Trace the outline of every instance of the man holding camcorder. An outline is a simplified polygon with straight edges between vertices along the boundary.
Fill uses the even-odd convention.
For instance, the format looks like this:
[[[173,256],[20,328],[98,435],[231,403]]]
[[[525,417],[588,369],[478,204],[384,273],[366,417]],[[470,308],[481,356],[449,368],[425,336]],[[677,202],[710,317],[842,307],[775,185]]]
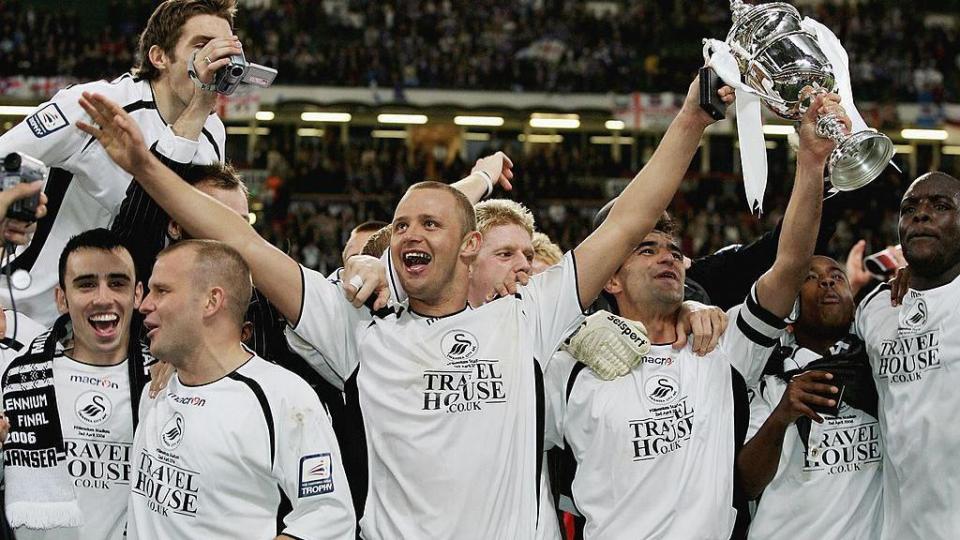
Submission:
[[[140,203],[146,196],[132,181],[132,177],[114,164],[95,139],[72,127],[77,120],[90,120],[77,103],[82,92],[99,92],[120,103],[139,125],[151,150],[169,165],[196,163],[203,164],[224,160],[225,129],[214,111],[217,92],[230,93],[242,81],[263,86],[272,82],[272,70],[244,62],[240,40],[233,34],[232,23],[236,11],[235,0],[166,0],[154,10],[140,38],[138,61],[132,72],[110,82],[98,81],[68,87],[43,104],[18,125],[0,137],[0,158],[13,152],[26,152],[52,168],[44,190],[49,198],[49,214],[39,222],[33,242],[17,251],[14,260],[3,269],[12,281],[12,298],[1,276],[3,306],[16,308],[47,326],[58,317],[52,293],[57,283],[57,259],[68,239],[79,232],[98,227],[111,227],[136,250],[164,240],[162,235],[142,233],[158,229],[143,226],[156,219],[166,222],[165,216],[156,216]]]

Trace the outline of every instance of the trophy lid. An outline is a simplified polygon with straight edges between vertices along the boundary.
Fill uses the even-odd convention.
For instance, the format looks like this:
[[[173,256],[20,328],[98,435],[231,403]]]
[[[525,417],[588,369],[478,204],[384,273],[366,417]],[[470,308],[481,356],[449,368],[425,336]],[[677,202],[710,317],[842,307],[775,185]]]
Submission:
[[[730,8],[733,12],[733,25],[727,35],[727,43],[738,45],[750,53],[754,53],[761,43],[768,40],[772,35],[794,30],[800,30],[800,13],[795,7],[783,2],[772,2],[768,4],[760,4],[752,5],[744,3],[743,0],[730,0]]]
[[[786,18],[796,20],[796,29],[800,28],[801,15],[795,7],[783,2],[774,2],[763,4],[747,4],[741,0],[730,0],[733,23],[727,37],[727,41],[736,41],[745,46],[749,45],[743,40],[754,40],[762,36],[755,36],[754,25],[760,21]]]

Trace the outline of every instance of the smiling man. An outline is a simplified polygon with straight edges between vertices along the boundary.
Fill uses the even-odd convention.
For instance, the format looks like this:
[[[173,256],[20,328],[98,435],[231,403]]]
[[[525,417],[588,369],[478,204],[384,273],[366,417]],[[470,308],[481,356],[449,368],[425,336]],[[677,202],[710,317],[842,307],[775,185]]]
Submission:
[[[578,464],[572,485],[573,500],[586,520],[585,538],[620,540],[639,538],[671,538],[728,539],[738,524],[742,531],[747,521],[745,500],[740,497],[735,478],[736,460],[747,426],[747,387],[756,383],[766,359],[786,325],[781,320],[790,312],[805,276],[814,249],[822,206],[823,169],[834,143],[814,135],[818,114],[836,114],[846,122],[835,95],[816,99],[802,121],[794,187],[784,217],[777,255],[772,267],[757,280],[745,300],[727,312],[732,323],[714,351],[700,358],[689,344],[678,350],[672,346],[679,338],[676,326],[684,296],[685,263],[669,216],[664,215],[605,284],[604,290],[621,317],[642,323],[653,345],[640,364],[626,376],[606,382],[567,353],[559,353],[547,371],[545,384],[554,416],[547,425],[548,441],[571,450]],[[606,223],[609,218],[602,209],[595,222]],[[636,511],[637,501],[642,501],[644,511]]]
[[[219,239],[237,250],[250,265],[255,283],[290,321],[292,345],[317,351],[346,382],[363,411],[370,471],[370,489],[361,523],[364,538],[471,538],[528,539],[535,536],[543,439],[538,432],[543,408],[541,366],[582,319],[582,312],[600,292],[607,280],[652,228],[676,192],[704,131],[714,121],[699,108],[699,82],[691,83],[685,102],[650,161],[626,188],[604,224],[553,267],[534,278],[516,293],[474,308],[469,305],[469,268],[482,246],[471,203],[461,192],[434,181],[412,185],[396,208],[392,224],[391,261],[409,298],[404,304],[383,311],[388,289],[385,268],[373,258],[351,257],[343,274],[343,288],[280,253],[230,210],[190,188],[145,148],[142,136],[122,108],[101,96],[86,94],[81,103],[99,127],[81,123],[79,128],[97,138],[119,165],[134,174],[146,191],[193,236]],[[373,309],[353,309],[375,292],[379,293]],[[490,179],[510,169],[503,155]]]
[[[737,462],[747,494],[754,499],[762,494],[750,531],[751,540],[807,537],[828,540],[878,538],[881,522],[881,464],[883,453],[878,426],[876,393],[862,340],[851,334],[855,307],[853,294],[843,266],[829,257],[815,256],[800,290],[798,318],[768,360],[765,374],[752,396],[748,440]]]
[[[856,330],[866,343],[879,396],[880,428],[885,448],[883,464],[883,539],[909,538],[942,539],[954,538],[960,527],[960,513],[957,501],[960,494],[960,476],[955,463],[960,447],[960,430],[956,430],[957,390],[960,385],[960,343],[956,329],[960,327],[960,279],[960,180],[941,172],[932,172],[917,178],[906,191],[900,206],[899,234],[904,256],[911,270],[910,286],[900,306],[891,306],[889,285],[882,285],[865,299],[858,308]]]
[[[130,472],[129,463],[139,393],[145,381],[144,362],[139,344],[129,342],[131,318],[141,299],[142,288],[137,282],[131,255],[109,230],[95,229],[70,238],[60,258],[56,304],[63,315],[51,329],[37,337],[23,355],[14,360],[3,375],[4,406],[11,423],[11,433],[4,448],[7,516],[19,539],[121,539],[124,535]]]
[[[84,91],[100,92],[123,105],[143,132],[147,146],[174,168],[187,163],[207,163],[224,160],[225,140],[224,126],[214,111],[217,94],[201,90],[188,75],[188,65],[197,51],[196,71],[203,82],[212,82],[215,72],[229,62],[228,55],[241,52],[239,41],[233,34],[232,25],[236,9],[234,0],[166,0],[157,6],[142,33],[134,71],[109,82],[97,81],[66,87],[12,129],[0,136],[0,157],[15,151],[31,154],[52,168],[45,190],[50,200],[50,213],[39,221],[32,243],[18,250],[9,270],[30,272],[30,285],[22,290],[13,285],[12,293],[17,309],[49,327],[58,316],[55,303],[51,301],[57,283],[56,260],[69,237],[96,227],[112,227],[134,251],[156,238],[145,238],[140,226],[151,217],[140,200],[143,195],[127,172],[115,166],[96,141],[71,127],[75,121],[87,118],[76,102]],[[5,278],[0,276],[0,299],[5,307],[12,307]]]

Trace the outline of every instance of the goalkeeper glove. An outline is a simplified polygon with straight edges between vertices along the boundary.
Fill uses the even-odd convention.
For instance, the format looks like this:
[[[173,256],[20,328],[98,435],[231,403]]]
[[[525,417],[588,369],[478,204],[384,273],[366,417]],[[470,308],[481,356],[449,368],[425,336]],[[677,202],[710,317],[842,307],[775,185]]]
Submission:
[[[641,363],[643,356],[650,350],[650,344],[645,327],[641,323],[629,320],[605,311],[599,311],[587,317],[578,330],[563,347],[572,356],[589,367],[599,377],[604,380],[611,380],[626,375]]]

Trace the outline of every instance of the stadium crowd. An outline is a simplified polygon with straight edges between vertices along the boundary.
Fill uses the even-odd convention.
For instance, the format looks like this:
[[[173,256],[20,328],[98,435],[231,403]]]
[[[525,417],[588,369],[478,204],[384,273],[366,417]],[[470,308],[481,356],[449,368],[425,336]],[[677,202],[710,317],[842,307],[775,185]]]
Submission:
[[[344,148],[338,145],[306,149],[288,163],[281,152],[263,152],[249,166],[267,169],[279,182],[270,184],[257,194],[266,219],[257,222],[256,229],[285,252],[308,267],[322,271],[331,271],[340,265],[335,247],[346,240],[354,226],[368,220],[389,221],[396,203],[410,185],[425,176],[425,155],[410,156],[407,147],[374,142]],[[629,168],[610,159],[609,148],[592,145],[584,147],[534,147],[532,153],[523,155],[518,146],[507,143],[487,147],[479,152],[485,156],[501,149],[515,158],[516,184],[509,196],[525,204],[533,212],[537,225],[564,249],[570,249],[589,233],[594,214],[605,201],[603,183],[612,178],[630,178]],[[693,176],[680,189],[671,210],[679,217],[677,235],[685,252],[692,257],[704,256],[732,244],[748,243],[779,223],[792,185],[790,178],[771,178],[764,206],[772,210],[759,216],[749,213],[741,181],[725,176]],[[892,169],[858,193],[866,204],[837,203],[837,231],[824,252],[842,261],[852,245],[862,238],[873,252],[897,243],[894,198],[905,189],[903,176]],[[449,165],[441,167],[434,178],[449,182],[468,175],[470,166],[457,156]],[[845,201],[849,196],[841,195],[837,201]]]
[[[250,165],[269,171],[256,200],[266,219],[251,227],[251,193],[227,154],[226,129],[216,111],[221,72],[254,36],[280,48],[289,34],[249,25],[235,33],[235,0],[166,0],[149,9],[138,3],[119,4],[103,39],[140,30],[137,42],[109,48],[112,62],[126,55],[133,68],[113,79],[70,85],[0,135],[5,182],[17,184],[0,192],[0,232],[5,242],[0,279],[0,435],[3,457],[0,539],[372,539],[477,538],[552,540],[657,538],[766,539],[951,539],[960,528],[960,477],[953,462],[960,445],[954,418],[960,351],[960,216],[960,179],[935,170],[910,180],[889,169],[867,188],[826,198],[825,172],[836,143],[816,133],[824,115],[851,131],[853,124],[839,94],[817,94],[802,114],[790,167],[773,166],[762,221],[742,212],[744,191],[712,174],[690,175],[703,138],[717,118],[702,107],[700,81],[677,70],[660,81],[686,93],[678,112],[638,171],[628,170],[598,149],[545,147],[523,157],[494,143],[476,161],[420,154],[388,143],[298,152],[264,148]],[[497,53],[480,47],[456,54],[454,3],[327,3],[328,15],[396,55],[425,55],[429,70],[471,59],[497,61]],[[586,17],[573,3],[478,3],[455,21],[494,21],[487,46],[505,45],[503,60],[518,56],[508,34],[526,32],[522,18],[562,12],[571,37],[593,24],[619,39],[615,19]],[[713,10],[688,17],[672,2],[637,3],[667,21],[710,20]],[[590,69],[605,73],[630,61],[612,52]],[[903,246],[869,258],[861,237],[878,247],[897,238]],[[624,180],[611,199],[588,176]],[[587,31],[582,50],[617,49]],[[722,85],[710,98],[730,107],[736,90]],[[371,46],[369,67],[396,69]],[[414,34],[433,37],[437,49],[422,50]],[[907,16],[894,6],[881,26]],[[249,22],[268,12],[240,9]],[[398,44],[377,33],[397,30]],[[301,3],[278,3],[295,15]],[[487,88],[481,80],[448,82]]]
[[[251,55],[283,72],[283,83],[340,86],[376,86],[384,88],[461,88],[481,86],[490,90],[592,92],[675,91],[700,64],[698,39],[678,41],[669,38],[676,35],[722,38],[731,24],[727,3],[703,0],[597,3],[568,0],[481,0],[470,2],[411,0],[385,2],[362,0],[278,0],[239,13],[237,31]],[[892,0],[870,0],[853,2],[823,2],[803,11],[833,29],[850,51],[852,79],[862,100],[960,101],[960,43],[955,2],[912,2],[908,5]],[[42,8],[22,0],[0,2],[0,73],[27,75],[72,75],[86,80],[120,72],[132,63],[139,27],[155,3],[148,0],[109,0],[106,25],[90,26],[76,7]]]

